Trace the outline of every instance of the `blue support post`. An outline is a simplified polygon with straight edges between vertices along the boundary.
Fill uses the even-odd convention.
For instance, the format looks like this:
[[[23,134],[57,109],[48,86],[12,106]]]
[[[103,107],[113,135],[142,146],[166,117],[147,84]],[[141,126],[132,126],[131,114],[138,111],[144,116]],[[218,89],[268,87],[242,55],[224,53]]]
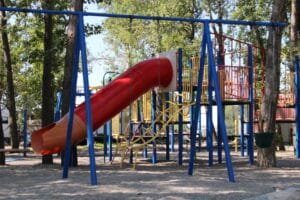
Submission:
[[[209,68],[211,69],[212,75],[212,80],[214,85],[216,102],[218,110],[218,117],[220,122],[220,126],[221,130],[218,130],[221,134],[224,146],[224,150],[225,154],[227,168],[229,179],[230,182],[234,182],[234,174],[231,160],[230,151],[227,134],[225,122],[225,118],[220,91],[218,77],[216,71],[216,67],[214,59],[212,43],[210,35],[209,27],[209,23],[204,23],[204,30],[207,40],[206,39],[207,44],[208,54]]]
[[[239,121],[240,127],[239,133],[240,137],[240,155],[243,156],[244,156],[244,105],[240,105],[240,123]]]
[[[205,47],[207,47],[208,55],[209,68],[212,75],[212,83],[214,86],[216,102],[218,110],[218,116],[220,123],[220,130],[218,130],[221,134],[224,147],[225,156],[229,181],[234,183],[234,174],[231,159],[230,152],[227,135],[224,112],[222,102],[219,85],[218,78],[216,71],[216,67],[214,59],[212,44],[211,38],[210,37],[209,24],[207,21],[204,25],[203,37],[201,47],[200,67],[199,72],[198,83],[197,94],[196,105],[196,109],[195,116],[193,119],[195,125],[197,121],[200,105],[201,95],[201,91],[203,76],[203,72],[205,57]],[[189,169],[189,175],[192,175],[193,169],[193,157],[195,154],[195,139],[196,133],[193,127],[192,133],[191,146],[190,158]]]
[[[79,16],[79,32],[81,47],[81,53],[83,76],[84,85],[85,99],[86,108],[87,128],[87,143],[89,152],[90,172],[91,184],[93,185],[97,185],[96,165],[95,162],[94,145],[92,115],[91,111],[90,98],[89,84],[88,75],[88,69],[87,62],[86,47],[84,31],[84,21],[82,13]]]
[[[183,162],[183,157],[182,159],[183,153],[183,118],[182,105],[183,101],[182,96],[182,73],[183,69],[182,56],[182,50],[180,47],[178,50],[178,94],[179,92],[178,101],[179,106],[178,125],[178,165],[181,166],[182,166]]]
[[[84,25],[83,14],[81,13],[76,16],[78,16],[77,41],[76,43],[75,54],[72,78],[72,86],[71,99],[69,117],[69,121],[67,131],[67,135],[66,148],[64,160],[64,167],[63,178],[68,178],[68,165],[70,160],[72,128],[73,122],[75,104],[76,88],[77,76],[79,60],[79,55],[81,51],[82,68],[83,72],[84,89],[85,97],[86,110],[87,124],[87,142],[89,153],[90,168],[91,182],[92,185],[97,185],[97,180],[95,163],[94,146],[93,134],[92,123],[92,118],[90,100],[89,84],[88,77],[87,57],[86,52],[86,47],[84,31]]]
[[[198,145],[198,151],[201,152],[202,148],[202,128],[201,113],[201,108],[200,106],[199,114],[200,118],[199,116],[198,124],[198,128],[197,129],[199,130]]]
[[[170,141],[171,145],[170,144],[171,148],[170,146],[171,152],[173,152],[175,151],[174,144],[174,133],[175,131],[174,124],[172,124],[171,127]]]
[[[109,149],[108,153],[109,151],[109,161],[112,161],[112,153],[113,155],[112,150],[112,120],[109,120],[107,123],[108,140],[108,145]]]
[[[27,131],[27,109],[24,109],[23,114],[23,131],[22,129],[23,137],[23,149],[24,147],[23,157],[26,157],[27,155],[26,149],[27,147],[27,134],[28,136]]]
[[[148,152],[147,145],[145,145],[143,153],[143,157],[146,158],[148,158]]]
[[[295,90],[296,102],[295,106],[296,112],[296,130],[295,135],[296,139],[295,143],[296,141],[295,147],[296,145],[296,150],[295,155],[298,160],[300,157],[300,83],[299,60],[299,56],[296,56],[295,59],[294,67],[295,69],[295,84],[296,88]]]
[[[61,118],[61,111],[60,107],[61,107],[62,96],[62,92],[58,92],[56,96],[57,97],[56,100],[55,115],[54,119],[55,121],[56,122],[60,120]],[[58,156],[62,154],[58,153]]]
[[[76,92],[76,88],[78,72],[79,63],[80,49],[80,40],[78,35],[80,30],[79,29],[79,24],[77,27],[77,31],[75,47],[74,59],[73,63],[72,74],[71,87],[70,102],[68,116],[67,136],[66,137],[66,147],[64,152],[63,163],[63,177],[61,178],[68,178],[69,165],[71,156],[71,145],[72,147],[71,140],[73,123],[74,115],[75,104]]]
[[[121,111],[120,114],[120,119],[119,117],[120,123],[119,130],[120,134],[122,134],[124,129],[123,118],[124,118],[123,115],[123,111]]]
[[[129,137],[128,142],[130,147],[130,143],[132,139],[133,135],[133,124],[131,120],[132,118],[132,107],[130,104],[129,109]],[[129,161],[130,164],[133,164],[133,150],[134,149],[130,148],[130,152]]]
[[[170,141],[169,143],[170,137],[170,128],[168,124],[166,127],[166,160],[169,161],[170,159]],[[165,121],[167,121],[168,123],[169,119],[169,114],[170,114],[168,110],[169,110],[169,93],[165,93],[165,103],[167,112],[166,113],[166,117]]]
[[[222,162],[222,139],[221,134],[218,133],[220,132],[218,131],[217,136],[217,149],[218,163],[221,164]],[[221,129],[220,123],[219,121],[219,117],[218,120],[218,130],[219,130]]]
[[[214,89],[215,89],[211,83],[212,83],[213,77],[213,73],[212,71],[217,69],[211,69],[210,65],[209,67],[208,65],[208,97],[207,116],[207,137],[206,135],[207,141],[207,149],[209,156],[208,162],[208,166],[213,166],[213,132],[216,132],[213,122],[212,107],[213,100],[212,93]]]
[[[60,120],[61,116],[60,108],[62,99],[62,93],[60,92],[57,93],[57,98],[55,110],[55,119],[53,120],[57,121]]]
[[[247,132],[248,136],[247,140],[247,144],[249,160],[249,164],[252,165],[254,164],[254,156],[253,139],[254,113],[254,103],[253,84],[253,53],[252,46],[250,45],[248,45],[248,58],[249,74],[248,78],[249,86],[249,109],[248,113],[249,117],[248,122],[249,120],[247,127]]]
[[[106,156],[108,155],[107,151],[108,153],[107,148],[108,150],[107,145],[107,141],[108,135],[107,128],[107,124],[106,122],[103,126],[103,135],[104,149],[104,164],[106,161]]]
[[[202,137],[201,126],[201,117],[199,117],[199,120],[197,122],[196,134],[197,134],[199,129],[198,146],[198,152],[202,151],[201,150],[201,141]],[[192,126],[194,113],[195,107],[194,105],[191,105],[189,109],[190,113],[190,133],[192,133]],[[193,63],[191,59],[189,61],[189,66],[192,70],[193,67],[197,67],[198,66],[193,66]],[[192,101],[196,100],[195,99],[195,95],[194,91],[192,91],[191,98]],[[201,108],[200,106],[199,115],[201,114]],[[194,74],[190,73],[190,77],[194,76],[192,75]],[[196,156],[196,152],[195,150],[195,154]],[[198,137],[194,138],[197,139],[197,138]]]
[[[143,157],[146,158],[148,158],[148,146],[147,143],[144,147],[143,153]],[[145,124],[143,124],[142,127],[146,128],[147,125]],[[144,134],[144,133],[143,132],[143,134]]]
[[[199,116],[200,109],[201,107],[200,102],[201,104],[202,86],[203,77],[204,71],[205,60],[206,54],[206,38],[204,34],[203,34],[201,46],[200,51],[200,63],[198,75],[197,91],[196,96],[196,101],[193,114],[192,121],[191,135],[190,150],[189,165],[188,169],[188,173],[189,175],[193,175],[194,162],[195,152],[196,137],[197,131],[197,124]]]
[[[208,155],[208,166],[212,166],[213,164],[213,137],[212,137],[214,129],[212,121],[212,105],[208,105],[207,107],[206,122],[207,126],[206,139]],[[210,97],[209,99],[211,99]]]
[[[218,163],[221,164],[222,162],[222,139],[221,134],[219,134],[219,130],[218,132],[218,133],[217,133],[214,128],[214,130],[217,135],[217,149]],[[223,65],[224,65],[223,58],[221,50],[219,50],[218,53],[217,60],[218,66]],[[220,125],[220,123],[219,118],[220,120],[219,116],[217,122],[218,130],[222,129],[221,128]],[[220,70],[219,68],[218,71]],[[225,110],[225,107],[224,108]]]
[[[153,137],[155,136],[156,132],[156,122],[155,124],[156,115],[157,101],[156,103],[157,96],[154,90],[152,92],[152,121],[151,119],[152,123],[152,131]],[[153,140],[152,145],[153,145],[152,152],[152,164],[156,164],[157,163],[156,144],[156,140]]]
[[[170,141],[170,146],[171,152],[174,152],[175,151],[174,144],[174,133],[175,131],[174,124],[171,125]],[[174,96],[172,91],[171,96],[172,102],[174,100]]]

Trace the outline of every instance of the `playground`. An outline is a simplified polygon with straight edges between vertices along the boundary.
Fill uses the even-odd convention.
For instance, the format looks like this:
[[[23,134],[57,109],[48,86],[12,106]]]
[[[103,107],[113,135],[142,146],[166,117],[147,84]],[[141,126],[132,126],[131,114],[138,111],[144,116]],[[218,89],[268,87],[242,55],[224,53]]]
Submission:
[[[258,120],[264,94],[264,67],[265,49],[227,36],[215,34],[210,31],[210,24],[221,21],[195,19],[79,12],[7,8],[0,8],[9,12],[43,13],[77,15],[78,19],[76,45],[70,95],[71,99],[68,115],[60,116],[60,102],[55,108],[58,114],[54,122],[31,132],[30,148],[26,146],[26,138],[24,142],[24,150],[6,148],[0,149],[6,154],[6,165],[0,167],[1,186],[0,191],[0,198],[9,199],[231,199],[263,199],[263,195],[281,198],[299,198],[300,194],[299,128],[300,90],[298,56],[294,65],[296,74],[285,70],[286,84],[279,94],[276,119],[278,127],[276,133],[268,133],[271,138],[264,139],[268,144],[258,140],[257,135],[266,135],[258,132]],[[84,27],[84,16],[120,18],[128,20],[131,28],[134,20],[155,20],[158,24],[162,21],[199,23],[203,25],[202,38],[200,44],[200,55],[187,55],[187,51],[181,48],[157,53],[146,59],[140,60],[121,73],[117,73],[107,84],[103,83],[102,87],[92,91],[89,84]],[[277,168],[259,168],[254,164],[258,148],[270,148],[272,143],[281,150],[282,145],[286,151],[276,151]],[[76,106],[77,88],[76,84],[79,65],[83,69],[84,87],[83,91],[84,101]],[[270,26],[284,27],[283,23],[232,21],[222,20],[223,24]],[[80,144],[83,140],[87,141],[85,146],[78,146],[78,168],[68,164],[74,159],[72,146]],[[54,165],[41,165],[41,156],[50,155],[54,156]],[[101,128],[102,142],[100,148],[95,142],[95,135]],[[224,112],[228,109],[237,110],[238,116],[234,116],[230,111]],[[24,113],[24,134],[26,134],[27,119]],[[227,126],[228,113],[232,114],[231,124]],[[295,91],[290,90],[290,83],[295,83]],[[57,156],[64,151],[64,157]]]
[[[186,170],[188,161],[184,159],[183,166],[178,166],[176,160],[177,153],[171,153],[171,161],[161,161],[154,165],[152,164],[150,159],[146,159],[140,158],[135,171],[131,164],[124,164],[122,168],[118,162],[111,164],[108,162],[104,163],[103,157],[98,155],[99,150],[96,150],[96,161],[99,165],[97,173],[99,184],[95,186],[91,186],[89,182],[89,163],[87,149],[79,150],[79,167],[70,169],[70,178],[66,179],[61,179],[61,173],[60,158],[55,157],[55,165],[43,166],[40,163],[40,157],[31,153],[25,158],[20,157],[20,154],[9,154],[6,158],[11,160],[6,165],[0,167],[1,186],[0,189],[0,199],[137,199],[145,199],[149,200],[156,199],[176,200],[187,199],[226,199],[235,200],[252,198],[255,199],[262,195],[266,195],[270,196],[275,194],[278,199],[290,198],[299,199],[300,177],[300,161],[295,159],[293,151],[288,145],[285,151],[277,152],[278,160],[278,168],[263,169],[259,168],[254,165],[249,165],[247,158],[241,156],[237,153],[232,153],[232,158],[237,182],[233,183],[228,183],[228,179],[224,174],[227,168],[223,165],[216,165],[212,167],[208,167],[205,153],[199,153],[195,162],[195,167],[194,176],[188,176]],[[284,198],[280,196],[281,192],[285,194]],[[157,157],[163,156],[160,152]],[[273,195],[272,199],[276,199]]]

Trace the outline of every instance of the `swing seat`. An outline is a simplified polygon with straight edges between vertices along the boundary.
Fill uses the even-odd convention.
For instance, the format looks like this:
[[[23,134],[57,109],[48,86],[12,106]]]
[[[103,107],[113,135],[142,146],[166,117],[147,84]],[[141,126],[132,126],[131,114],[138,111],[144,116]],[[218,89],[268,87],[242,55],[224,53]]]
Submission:
[[[274,133],[266,132],[262,132],[264,133],[258,133],[254,134],[255,136],[255,142],[258,147],[263,148],[267,148],[271,146],[274,136]]]

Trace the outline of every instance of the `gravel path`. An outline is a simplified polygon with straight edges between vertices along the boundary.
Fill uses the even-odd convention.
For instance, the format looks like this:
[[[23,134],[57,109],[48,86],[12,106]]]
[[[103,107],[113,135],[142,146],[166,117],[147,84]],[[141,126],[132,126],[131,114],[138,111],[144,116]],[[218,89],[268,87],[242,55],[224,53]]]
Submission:
[[[30,154],[26,159],[17,154],[7,154],[8,161],[6,166],[0,166],[0,199],[110,199],[126,199],[137,200],[142,199],[149,200],[156,199],[165,200],[204,199],[211,200],[215,199],[234,200],[244,199],[257,197],[261,195],[290,188],[300,188],[300,160],[294,159],[293,151],[289,150],[284,152],[277,152],[278,162],[278,168],[262,169],[255,166],[249,166],[247,157],[241,157],[236,153],[232,153],[232,158],[236,183],[228,183],[227,169],[225,164],[216,164],[212,167],[207,167],[207,152],[197,154],[193,177],[187,174],[188,161],[184,160],[183,166],[178,166],[176,160],[177,152],[171,154],[172,161],[160,161],[157,165],[152,165],[149,159],[139,158],[136,171],[126,162],[121,169],[118,157],[113,164],[107,163],[103,163],[103,157],[96,156],[98,185],[91,187],[90,180],[90,173],[88,163],[88,157],[84,156],[86,152],[80,152],[79,163],[79,167],[74,168],[70,168],[68,179],[62,179],[62,169],[59,163],[59,159],[55,157],[55,164],[50,166],[40,164],[41,157]]]

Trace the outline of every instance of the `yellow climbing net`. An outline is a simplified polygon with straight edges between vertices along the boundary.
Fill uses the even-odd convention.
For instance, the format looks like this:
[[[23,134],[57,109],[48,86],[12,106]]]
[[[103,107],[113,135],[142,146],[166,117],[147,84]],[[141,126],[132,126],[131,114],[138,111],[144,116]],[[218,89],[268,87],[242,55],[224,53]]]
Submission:
[[[150,123],[146,123],[142,121],[137,123],[137,127],[134,132],[130,137],[129,125],[126,129],[125,134],[117,136],[117,142],[116,147],[115,156],[119,154],[121,158],[120,164],[122,168],[124,162],[130,155],[129,151],[133,151],[134,157],[134,161],[133,168],[136,169],[139,152],[142,152],[146,147],[157,139],[165,136],[164,130],[170,125],[177,121],[179,115],[183,115],[185,119],[189,114],[189,107],[195,103],[187,102],[180,104],[175,101],[171,100],[172,101],[164,101],[163,104],[164,105],[162,110],[157,112],[156,119]],[[156,132],[154,134],[153,129],[153,125],[159,125]],[[176,94],[174,99],[178,98],[179,94]],[[169,103],[169,107],[166,109],[166,103]]]

